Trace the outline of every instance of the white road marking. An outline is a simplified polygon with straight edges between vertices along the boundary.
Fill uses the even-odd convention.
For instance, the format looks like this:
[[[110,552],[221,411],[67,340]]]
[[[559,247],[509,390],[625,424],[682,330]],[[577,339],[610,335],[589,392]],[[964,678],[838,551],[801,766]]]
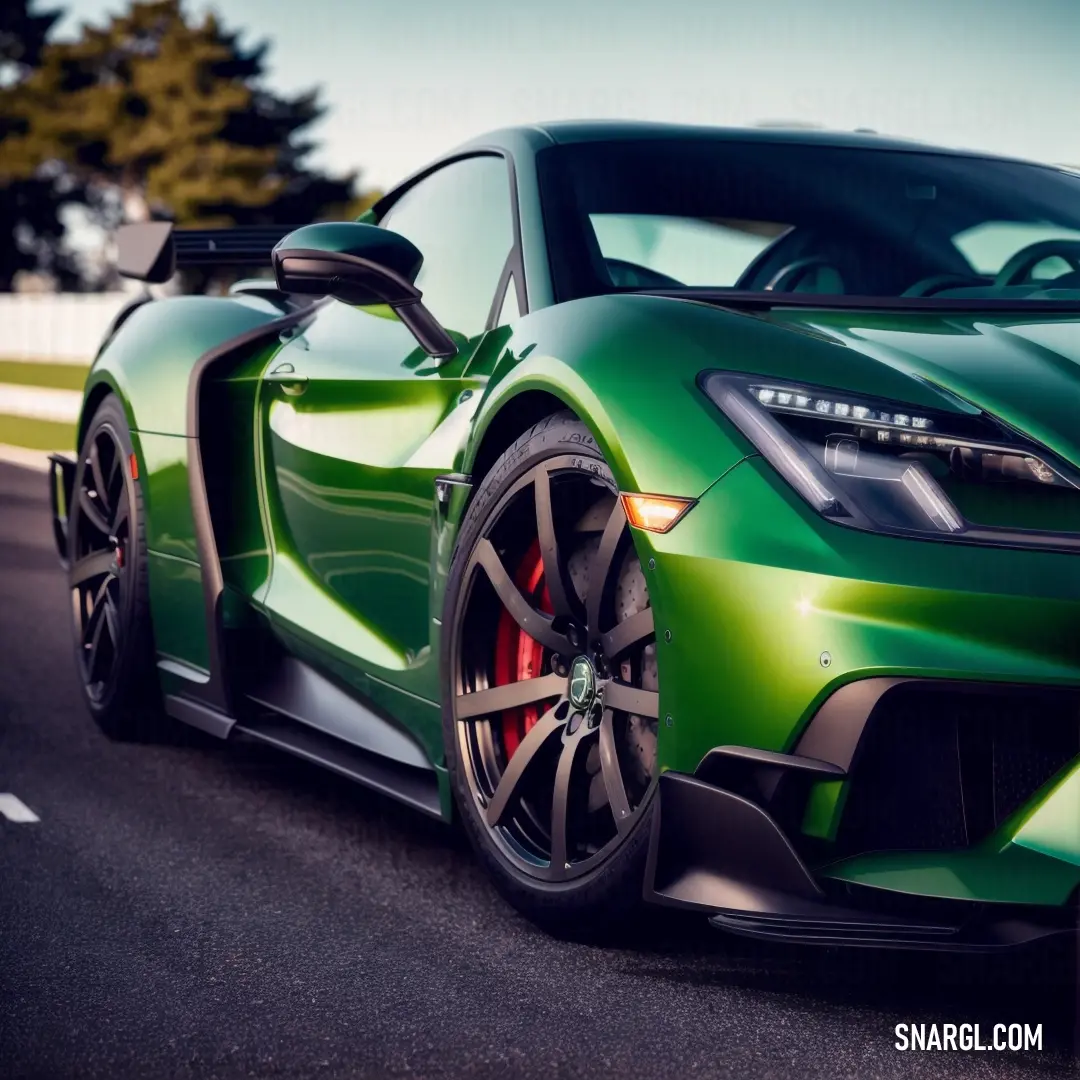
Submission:
[[[19,799],[15,795],[8,793],[0,793],[0,813],[11,822],[18,823],[36,823],[41,820]]]
[[[5,414],[64,423],[77,421],[83,398],[82,391],[47,387],[39,387],[0,383],[0,414]]]

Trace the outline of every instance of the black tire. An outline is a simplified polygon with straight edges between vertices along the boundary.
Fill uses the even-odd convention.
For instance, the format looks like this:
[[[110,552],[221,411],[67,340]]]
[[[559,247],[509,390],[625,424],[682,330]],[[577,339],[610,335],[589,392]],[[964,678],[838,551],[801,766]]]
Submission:
[[[128,741],[157,741],[171,725],[162,713],[149,601],[144,505],[140,482],[130,474],[133,448],[125,413],[115,395],[102,400],[88,426],[76,467],[69,519],[68,552],[76,664],[84,699],[95,722],[109,738]]]
[[[497,888],[512,905],[551,933],[586,940],[610,939],[632,924],[640,908],[651,819],[655,808],[655,647],[647,592],[611,473],[587,427],[568,411],[541,420],[506,450],[479,484],[462,525],[450,570],[444,610],[442,649],[444,737],[452,786],[466,833]],[[526,693],[552,692],[540,701],[513,708],[495,707],[511,681],[497,679],[507,620],[527,669],[540,681]],[[552,647],[538,645],[503,600],[492,573],[525,597],[541,598],[528,618],[548,618],[537,610],[546,603],[551,615],[540,633]],[[610,634],[629,594],[635,597],[633,642],[618,647]],[[519,579],[536,556],[544,569],[531,593],[508,569],[526,548]],[[562,691],[554,685],[572,670],[580,674],[572,703],[568,677]],[[629,692],[650,717],[631,716],[624,707]],[[555,643],[578,643],[573,663]],[[544,860],[544,800],[547,804],[547,864]],[[647,762],[649,724],[653,740],[652,762]],[[605,658],[601,642],[610,642],[613,655]],[[503,570],[489,568],[492,551]],[[641,689],[648,670],[653,690]],[[592,666],[592,676],[578,664],[583,658]]]

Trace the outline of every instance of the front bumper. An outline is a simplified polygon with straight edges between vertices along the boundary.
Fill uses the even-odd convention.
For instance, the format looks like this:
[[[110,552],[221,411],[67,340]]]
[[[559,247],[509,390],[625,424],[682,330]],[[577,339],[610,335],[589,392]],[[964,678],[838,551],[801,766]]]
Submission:
[[[995,951],[1029,944],[1048,938],[1080,938],[1075,904],[1052,908],[946,900],[928,906],[923,897],[899,896],[884,909],[872,889],[850,890],[846,896],[823,887],[770,815],[748,800],[686,774],[666,773],[659,778],[659,806],[653,819],[644,895],[647,902],[702,912],[716,928],[755,938],[792,943],[945,951]]]
[[[913,949],[994,950],[1077,933],[1080,926],[1080,731],[1059,743],[1054,754],[1024,758],[1015,738],[1002,785],[992,759],[965,758],[957,742],[957,761],[940,762],[946,775],[956,767],[958,821],[948,821],[949,792],[937,791],[930,797],[934,831],[919,817],[890,802],[889,775],[880,772],[877,759],[898,709],[940,696],[955,717],[957,700],[986,704],[983,685],[934,685],[922,680],[870,679],[848,685],[821,705],[791,755],[723,745],[707,753],[693,774],[670,771],[661,774],[646,875],[645,900],[707,913],[716,927],[749,936],[784,941]],[[813,794],[824,786],[847,793],[852,810],[829,839],[806,833],[813,818]],[[1035,692],[1044,723],[1062,729],[1060,717],[1080,716],[1080,693],[1061,692],[1055,701]],[[888,763],[899,792],[911,780],[893,754]],[[865,807],[876,804],[901,817],[882,826]],[[1033,691],[1019,687],[993,703],[1028,700]],[[907,793],[915,802],[927,796],[917,786]],[[1024,765],[1018,788],[1016,760]]]
[[[762,936],[930,947],[991,947],[1075,928],[1080,849],[1080,561],[1072,554],[939,543],[857,532],[827,522],[807,508],[758,457],[730,469],[668,534],[638,533],[634,536],[656,617],[661,694],[659,723],[660,813],[647,892],[652,901],[693,905],[733,929]],[[789,763],[735,766],[730,748],[757,748]],[[798,757],[837,767],[842,775],[826,776],[791,762]],[[732,835],[742,830],[754,838],[741,854]]]

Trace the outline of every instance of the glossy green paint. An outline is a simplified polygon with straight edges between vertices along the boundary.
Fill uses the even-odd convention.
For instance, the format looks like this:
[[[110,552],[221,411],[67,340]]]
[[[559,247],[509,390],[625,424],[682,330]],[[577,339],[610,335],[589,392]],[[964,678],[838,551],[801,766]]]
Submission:
[[[163,434],[186,435],[188,377],[197,360],[205,353],[230,338],[280,318],[281,311],[257,297],[208,297],[182,296],[143,305],[132,314],[112,340],[107,343],[90,370],[85,393],[90,398],[98,386],[108,386],[125,403],[133,429]]]
[[[1069,863],[1080,869],[1080,760],[1052,781],[1007,826],[1007,831],[1011,832],[1010,843],[1051,858]]]
[[[142,453],[139,462],[140,478],[147,516],[146,535],[148,549],[153,552],[197,564],[199,560],[188,486],[188,456],[189,440],[182,435],[166,435],[142,431],[139,435]]]
[[[1049,858],[1016,845],[1011,845],[998,854],[977,850],[923,853],[913,852],[877,853],[861,855],[818,871],[824,877],[890,891],[956,900],[976,900],[988,903],[1063,905],[1080,883],[1080,867],[1054,858]]]
[[[140,432],[132,435],[139,440],[136,452],[146,515],[146,536],[148,552],[148,575],[157,649],[160,658],[182,662],[204,672],[209,664],[201,574],[188,489],[187,457],[189,440],[183,436]]]
[[[622,490],[696,497],[748,451],[740,437],[732,433],[694,384],[700,370],[715,365],[715,351],[679,333],[679,318],[688,312],[693,320],[700,306],[647,297],[594,297],[543,310],[519,320],[491,377],[465,456],[465,471],[470,471],[491,421],[517,395],[535,390],[549,393],[587,420]],[[664,393],[657,393],[657,370],[664,371]],[[672,329],[665,326],[667,312],[675,319]]]
[[[659,642],[662,711],[673,716],[673,726],[663,729],[662,762],[672,768],[691,772],[707,750],[721,742],[788,751],[817,705],[842,683],[876,675],[898,675],[1080,686],[1080,642],[1072,632],[1080,605],[1080,579],[1073,556],[908,540],[859,532],[828,523],[811,512],[757,456],[742,463],[716,483],[670,534],[637,534],[639,554],[657,563],[647,577],[659,627],[673,635]]]
[[[203,672],[208,672],[210,662],[205,629],[205,612],[200,565],[195,562],[157,553],[149,552],[149,585],[151,608],[154,614],[154,637],[159,659],[177,661]]]
[[[443,365],[429,358],[397,319],[335,301],[307,328],[273,356],[268,368],[289,362],[307,381],[299,396],[292,386],[263,381],[258,404],[265,478],[267,519],[273,550],[273,579],[262,606],[286,641],[320,648],[339,676],[362,693],[406,720],[437,762],[442,760],[438,657],[432,646],[432,550],[435,515],[435,477],[455,469],[484,385],[480,371],[494,362],[490,347],[505,334],[463,343],[459,355]]]
[[[435,505],[433,481],[441,472],[472,472],[511,441],[499,420],[537,391],[552,396],[588,423],[622,490],[681,495],[700,501],[669,534],[635,534],[656,615],[661,688],[660,767],[691,772],[710,748],[726,743],[789,751],[822,700],[844,683],[880,674],[1080,687],[1080,561],[1068,555],[903,539],[858,532],[824,521],[803,503],[696,387],[703,369],[754,372],[940,410],[962,411],[922,379],[938,383],[1025,431],[1080,468],[1080,319],[795,311],[748,315],[685,300],[629,295],[590,298],[554,307],[532,156],[552,139],[541,132],[518,131],[490,137],[515,157],[524,277],[531,314],[467,342],[442,366],[426,356],[392,313],[330,304],[289,341],[256,348],[227,367],[210,392],[224,427],[215,444],[236,500],[215,521],[231,604],[262,614],[287,647],[397,717],[441,764],[439,640],[444,587],[467,492],[456,488],[448,507]],[[199,667],[208,663],[186,469],[186,394],[190,370],[201,353],[280,314],[262,300],[186,298],[146,306],[135,313],[91,370],[89,395],[107,386],[121,395],[135,431],[150,520],[151,586],[159,653]],[[928,895],[1061,904],[1080,880],[1080,766],[1031,799],[993,846],[969,852],[863,855],[820,871],[832,878]],[[844,783],[816,784],[803,822],[806,834],[830,840],[844,811]],[[308,382],[299,396],[265,377],[284,361]],[[559,138],[588,138],[581,126]]]

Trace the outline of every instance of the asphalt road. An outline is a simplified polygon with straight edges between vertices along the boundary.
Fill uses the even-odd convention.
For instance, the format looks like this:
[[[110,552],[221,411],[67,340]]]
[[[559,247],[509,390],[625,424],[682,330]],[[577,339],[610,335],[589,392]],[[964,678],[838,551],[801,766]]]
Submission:
[[[0,465],[0,792],[17,795],[41,820],[17,825],[0,816],[0,1078],[333,1077],[830,1077],[1044,1077],[1077,1069],[1074,957],[1046,953],[1010,960],[766,948],[658,913],[655,928],[632,947],[600,949],[548,939],[507,908],[490,889],[459,833],[262,746],[185,736],[154,746],[111,745],[92,725],[81,706],[69,639],[66,589],[50,548],[43,475]],[[1042,1023],[1042,1053],[903,1053],[894,1049],[893,1027],[902,1022]]]

